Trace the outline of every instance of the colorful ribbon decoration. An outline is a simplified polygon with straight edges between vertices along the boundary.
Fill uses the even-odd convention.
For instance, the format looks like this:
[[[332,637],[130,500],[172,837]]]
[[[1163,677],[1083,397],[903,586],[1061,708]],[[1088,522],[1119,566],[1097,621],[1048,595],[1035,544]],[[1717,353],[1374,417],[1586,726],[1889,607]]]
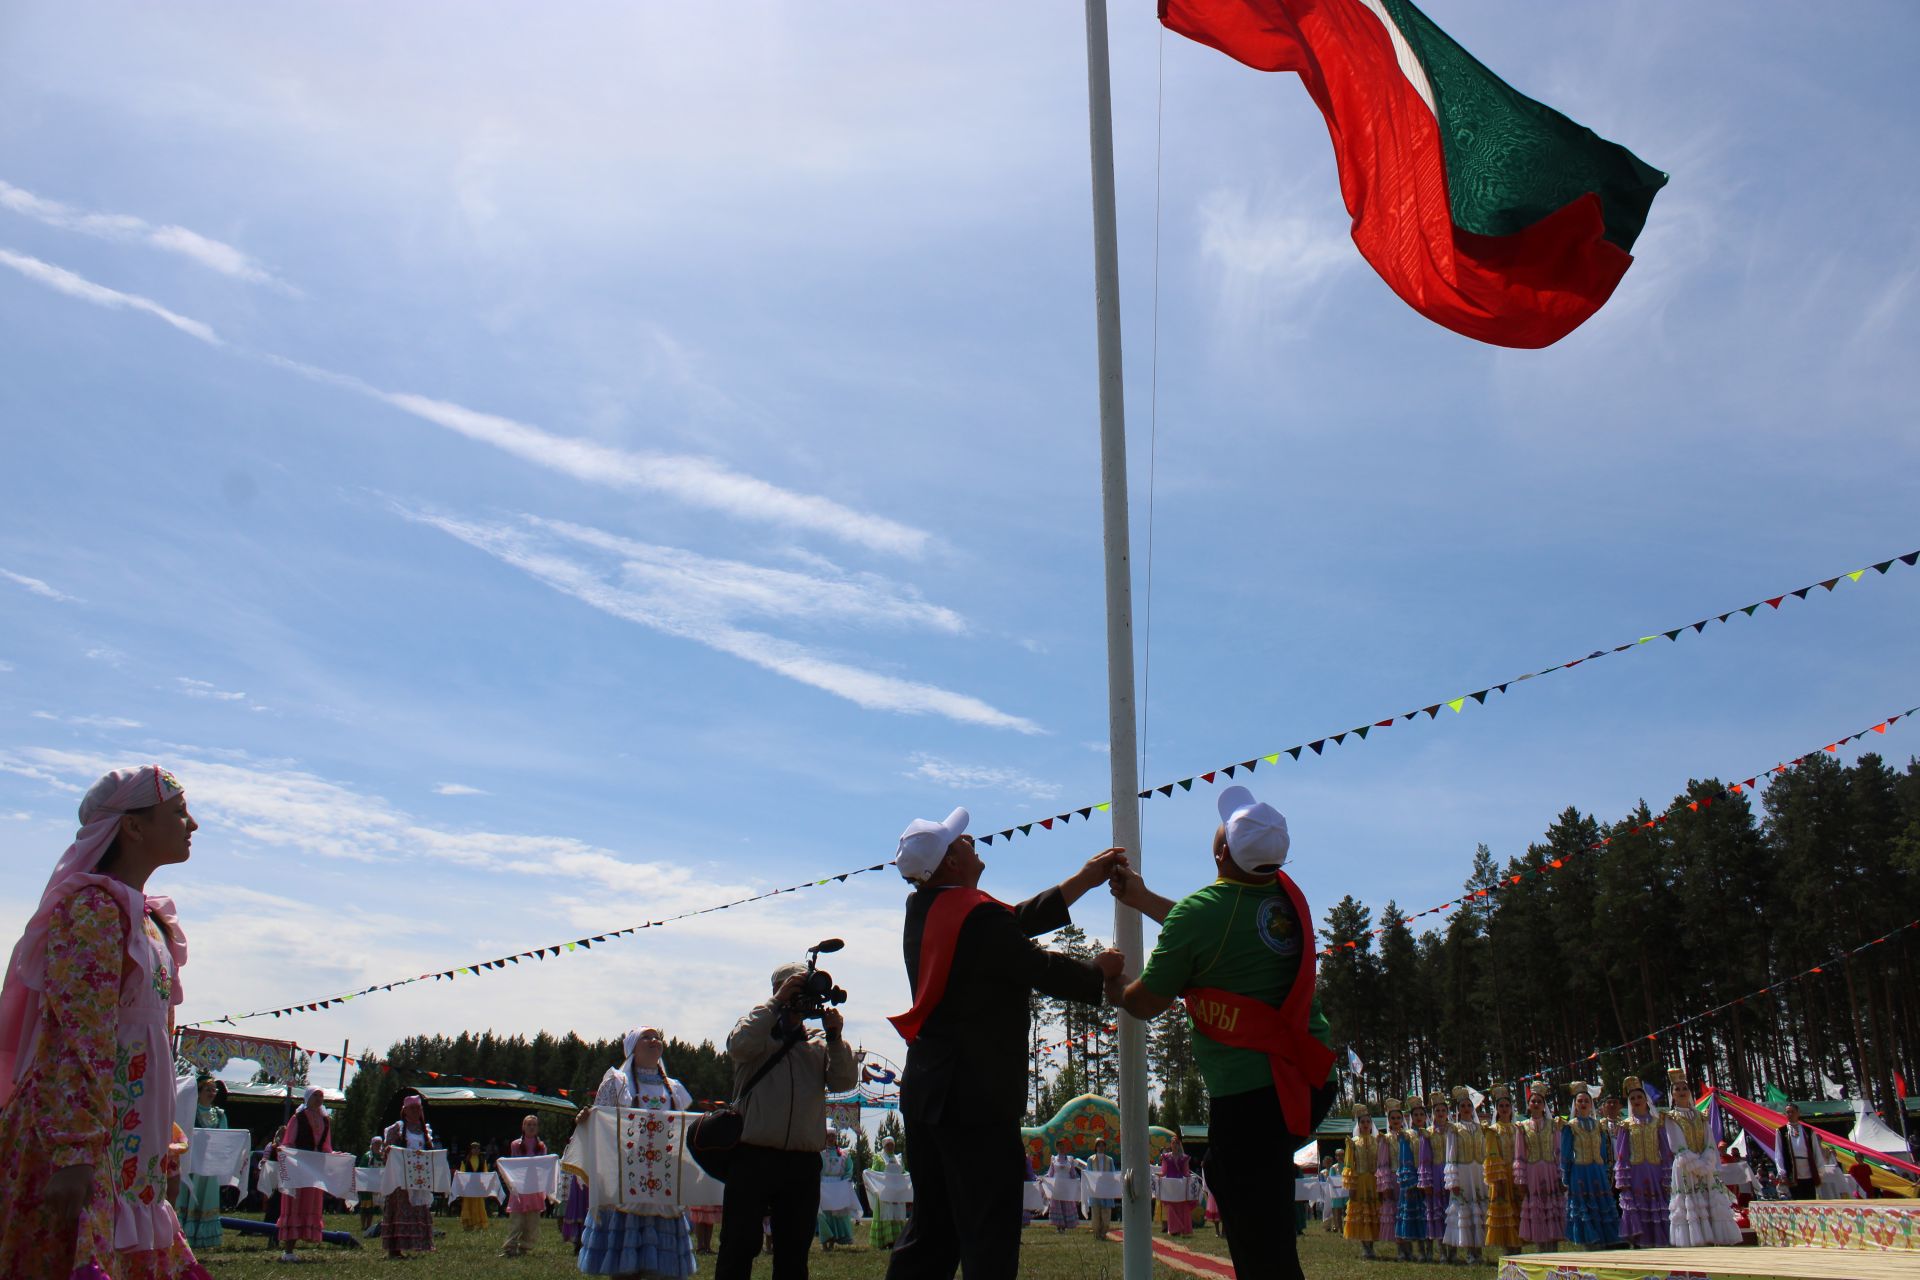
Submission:
[[[1232,779],[1238,771],[1253,772],[1261,762],[1276,766],[1283,755],[1298,761],[1305,750],[1320,756],[1329,744],[1337,747],[1350,737],[1364,741],[1371,732],[1414,720],[1421,713],[1434,720],[1443,708],[1459,714],[1468,701],[1483,706],[1491,694],[1504,694],[1512,686],[1642,646],[1662,638],[1675,642],[1685,632],[1701,633],[1712,622],[1726,623],[1733,615],[1752,616],[1763,606],[1776,611],[1787,598],[1805,599],[1817,587],[1831,593],[1840,582],[1858,581],[1870,570],[1884,576],[1896,562],[1914,566],[1920,559],[1920,551],[1913,551],[1675,628],[1642,636],[1635,641],[1595,650],[1583,656],[1394,716],[1390,716],[1338,733],[1142,790],[1138,798],[1170,797],[1176,787],[1189,792],[1196,781],[1212,785],[1220,775]],[[1092,813],[1109,811],[1111,802],[1075,808],[980,836],[981,843],[991,845],[995,839],[1009,840],[1015,835],[1029,836],[1035,825],[1047,831],[1078,817],[1086,821]]]

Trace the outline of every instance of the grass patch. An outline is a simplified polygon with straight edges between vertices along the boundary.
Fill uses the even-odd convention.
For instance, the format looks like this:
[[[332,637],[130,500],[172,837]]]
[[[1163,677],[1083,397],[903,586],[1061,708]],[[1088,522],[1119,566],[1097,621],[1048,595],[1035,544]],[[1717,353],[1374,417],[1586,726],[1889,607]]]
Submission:
[[[310,1280],[393,1274],[427,1280],[493,1280],[552,1280],[577,1275],[572,1248],[559,1239],[557,1219],[542,1219],[533,1256],[511,1259],[497,1257],[507,1235],[506,1219],[494,1219],[486,1232],[466,1233],[456,1218],[435,1217],[436,1252],[390,1263],[379,1240],[363,1241],[361,1249],[302,1245],[299,1265],[285,1265],[263,1239],[228,1234],[223,1245],[200,1256],[217,1280],[293,1275]],[[1056,1234],[1048,1223],[1038,1222],[1023,1234],[1021,1275],[1036,1280],[1119,1280],[1123,1268],[1119,1242],[1095,1243],[1087,1226],[1065,1235]],[[1479,1270],[1362,1261],[1358,1245],[1326,1232],[1314,1221],[1299,1244],[1304,1271],[1315,1280],[1358,1280],[1391,1276],[1398,1280],[1438,1280],[1491,1274],[1491,1263]],[[856,1247],[825,1252],[816,1244],[810,1258],[811,1274],[824,1280],[878,1280],[886,1272],[887,1254],[866,1247],[867,1225],[855,1226]],[[1176,1243],[1193,1251],[1226,1256],[1226,1243],[1208,1225]],[[327,1215],[327,1229],[359,1233],[357,1215]],[[1153,1280],[1192,1280],[1184,1274],[1156,1262]],[[763,1255],[755,1263],[755,1280],[770,1278],[770,1260]],[[701,1276],[711,1276],[713,1257],[697,1257]],[[1390,1244],[1375,1249],[1390,1258]]]

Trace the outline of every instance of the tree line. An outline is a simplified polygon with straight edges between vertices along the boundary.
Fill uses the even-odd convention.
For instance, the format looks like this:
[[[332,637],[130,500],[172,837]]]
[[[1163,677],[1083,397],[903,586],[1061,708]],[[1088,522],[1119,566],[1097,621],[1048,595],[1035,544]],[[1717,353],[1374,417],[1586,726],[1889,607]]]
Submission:
[[[1377,915],[1351,894],[1325,913],[1319,993],[1340,1048],[1351,1046],[1364,1067],[1352,1090],[1371,1097],[1533,1077],[1545,1068],[1555,1083],[1639,1075],[1663,1084],[1669,1066],[1750,1097],[1768,1082],[1797,1098],[1818,1097],[1822,1074],[1886,1109],[1896,1105],[1894,1075],[1920,1076],[1920,931],[1896,931],[1886,943],[1839,960],[1841,953],[1920,919],[1920,759],[1897,771],[1870,752],[1849,767],[1822,753],[1770,778],[1757,815],[1748,792],[1731,793],[1716,779],[1691,781],[1659,825],[1645,802],[1610,824],[1568,807],[1524,854],[1501,865],[1483,843],[1471,858],[1459,906],[1442,926],[1415,933],[1400,905],[1390,899]],[[1652,1039],[1652,1033],[1709,1008],[1740,999],[1816,966],[1823,971]]]

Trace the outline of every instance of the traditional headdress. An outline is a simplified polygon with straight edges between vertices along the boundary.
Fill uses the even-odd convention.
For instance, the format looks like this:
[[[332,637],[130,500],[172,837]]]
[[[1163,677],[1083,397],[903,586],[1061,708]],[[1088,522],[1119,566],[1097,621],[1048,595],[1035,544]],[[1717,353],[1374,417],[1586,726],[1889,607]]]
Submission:
[[[144,979],[150,982],[154,958],[145,931],[145,919],[150,912],[161,921],[176,970],[187,962],[187,948],[171,898],[148,895],[111,876],[99,874],[96,868],[119,834],[122,818],[130,811],[152,807],[184,792],[175,776],[155,764],[107,773],[89,788],[79,806],[80,829],[54,869],[38,905],[14,949],[0,994],[0,1105],[4,1105],[32,1063],[36,1051],[47,972],[47,939],[52,915],[67,897],[90,885],[104,888],[120,906],[127,926],[124,950]],[[177,1006],[183,997],[179,981],[172,983],[170,1004]]]
[[[1461,1103],[1471,1101],[1471,1096],[1466,1086],[1455,1086],[1451,1092],[1452,1103],[1457,1106]]]
[[[1551,1095],[1550,1085],[1544,1080],[1536,1079],[1529,1082],[1527,1090],[1529,1100],[1536,1099],[1548,1099]]]
[[[1568,1090],[1569,1094],[1576,1099],[1581,1096],[1591,1097],[1586,1082],[1575,1080],[1569,1083]]]
[[[1385,1113],[1390,1116],[1403,1113],[1404,1109],[1402,1102],[1396,1098],[1387,1098],[1382,1101],[1381,1105]]]
[[[1356,1120],[1363,1117],[1371,1119],[1371,1112],[1367,1103],[1363,1101],[1356,1101],[1351,1104],[1350,1112]]]
[[[1490,1086],[1489,1095],[1495,1102],[1511,1099],[1510,1091],[1505,1084],[1495,1084]]]
[[[1435,1090],[1430,1093],[1428,1100],[1430,1109],[1438,1110],[1446,1108],[1448,1101],[1447,1096],[1443,1091]]]
[[[1686,1089],[1691,1093],[1691,1087],[1686,1073],[1683,1068],[1671,1068],[1667,1073],[1670,1089],[1677,1088]]]
[[[1638,1076],[1628,1075],[1622,1078],[1621,1087],[1622,1094],[1629,1096],[1636,1091],[1644,1091],[1642,1082]]]

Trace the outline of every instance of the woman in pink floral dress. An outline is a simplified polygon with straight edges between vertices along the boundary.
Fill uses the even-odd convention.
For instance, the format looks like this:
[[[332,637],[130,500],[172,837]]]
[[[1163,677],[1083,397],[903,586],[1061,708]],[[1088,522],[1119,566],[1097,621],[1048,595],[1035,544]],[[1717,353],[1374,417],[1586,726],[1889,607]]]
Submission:
[[[10,960],[0,1001],[0,1148],[13,1158],[0,1172],[0,1275],[13,1280],[211,1280],[184,1240],[166,1191],[178,1161],[169,1151],[175,1122],[170,1040],[171,1011],[181,998],[176,975],[188,952],[171,900],[144,893],[153,870],[187,860],[194,823],[178,781],[156,765],[109,773],[90,788],[79,806],[81,829],[59,863]]]

